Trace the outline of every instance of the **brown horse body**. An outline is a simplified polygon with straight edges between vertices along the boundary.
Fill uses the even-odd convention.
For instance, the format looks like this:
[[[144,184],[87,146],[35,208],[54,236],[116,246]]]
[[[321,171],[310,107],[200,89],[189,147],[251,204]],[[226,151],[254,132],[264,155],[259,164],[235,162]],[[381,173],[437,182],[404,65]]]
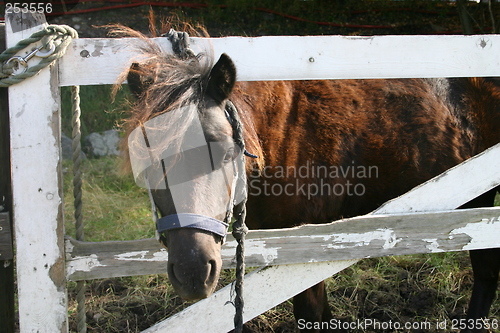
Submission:
[[[493,79],[437,79],[241,82],[236,84],[236,71],[229,57],[223,55],[214,66],[199,58],[181,60],[164,54],[145,37],[139,36],[146,43],[140,49],[148,55],[142,63],[133,65],[128,76],[129,85],[138,100],[129,123],[129,133],[151,119],[186,105],[195,105],[207,141],[231,142],[231,128],[225,115],[228,99],[237,107],[243,125],[247,150],[260,157],[247,160],[248,192],[247,225],[254,229],[290,227],[304,223],[321,223],[370,212],[388,200],[395,197],[500,141],[500,90]],[[169,250],[168,272],[173,285],[183,297],[190,299],[207,297],[215,287],[220,269],[221,238],[207,231],[190,228],[176,228],[162,233],[162,240]],[[231,191],[231,160],[234,150],[228,148],[219,161],[212,157],[211,163],[224,172],[225,182],[215,176],[192,178],[192,193],[184,193],[187,199],[182,205],[182,212],[197,214],[197,218],[222,218],[211,213],[210,208],[221,204],[216,194]],[[472,257],[475,279],[473,295],[470,305],[469,318],[486,318],[495,294],[500,263],[500,250],[473,251]],[[294,298],[295,317],[310,322],[328,321],[332,317],[328,306],[324,284],[319,284]],[[172,203],[173,192],[168,183],[165,189],[151,190],[154,201],[162,216],[179,214],[179,206]],[[495,191],[490,191],[472,202],[469,206],[492,205]]]
[[[341,218],[369,213],[384,203],[484,150],[500,141],[500,131],[494,129],[500,125],[500,90],[493,79],[473,78],[455,79],[348,80],[330,81],[248,82],[239,83],[231,98],[238,107],[246,128],[248,148],[263,158],[259,166],[250,167],[247,223],[250,228],[259,229],[288,227],[305,223],[323,223]],[[485,318],[495,293],[500,261],[500,251],[494,250],[474,251],[471,255],[475,273],[474,295],[470,305],[469,318]],[[295,297],[294,304],[296,318],[302,318],[311,322],[328,321],[331,317],[322,283]],[[472,207],[493,205],[495,191],[491,191],[465,206]],[[319,166],[328,166],[327,170],[342,171],[325,173]],[[287,184],[291,184],[287,193],[283,189]],[[351,194],[346,185],[350,180]],[[309,183],[318,185],[310,188]]]
[[[382,204],[500,141],[500,133],[491,125],[500,122],[499,107],[500,90],[494,84],[483,79],[428,80],[422,79],[401,80],[350,80],[328,81],[252,82],[239,83],[231,98],[238,108],[247,128],[247,148],[263,158],[262,165],[250,167],[248,212],[247,223],[251,228],[279,228],[305,223],[324,223],[336,219],[368,213]],[[307,193],[307,186],[299,190],[301,183],[323,185],[323,193]],[[279,195],[281,188],[291,183],[286,194]],[[265,167],[262,176],[257,169]]]

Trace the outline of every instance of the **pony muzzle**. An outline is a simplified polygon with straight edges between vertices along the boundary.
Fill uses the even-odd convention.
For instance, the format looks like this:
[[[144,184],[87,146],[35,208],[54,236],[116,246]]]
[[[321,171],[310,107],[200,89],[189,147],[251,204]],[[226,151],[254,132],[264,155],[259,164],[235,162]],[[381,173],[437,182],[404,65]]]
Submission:
[[[160,235],[160,241],[169,249],[169,258],[167,268],[170,281],[179,295],[186,300],[196,300],[208,297],[216,288],[222,264],[220,253],[220,243],[213,240],[215,235],[224,240],[227,232],[228,224],[207,216],[195,214],[183,213],[165,216],[157,220],[157,230]],[[170,231],[167,235],[163,234]]]

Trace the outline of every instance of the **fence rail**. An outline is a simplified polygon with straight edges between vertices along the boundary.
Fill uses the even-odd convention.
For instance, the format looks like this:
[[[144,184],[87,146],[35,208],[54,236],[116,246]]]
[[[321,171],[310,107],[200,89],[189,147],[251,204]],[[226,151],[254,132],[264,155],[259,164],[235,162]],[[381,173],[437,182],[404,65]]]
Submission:
[[[246,251],[245,263],[248,267],[319,262],[422,253],[431,253],[457,251],[500,246],[500,241],[497,236],[500,232],[500,207],[476,209],[393,215],[368,215],[320,225],[306,225],[295,228],[249,231],[245,242]],[[165,273],[168,254],[166,250],[160,249],[157,239],[116,242],[81,242],[71,239],[66,239],[66,252],[67,278],[74,281],[113,277]],[[235,256],[236,241],[229,236],[222,250],[223,268],[235,268]]]
[[[363,37],[335,36],[276,36],[258,37],[192,38],[192,48],[197,52],[203,51],[216,57],[225,52],[233,59],[238,70],[238,81],[269,80],[337,79],[411,78],[500,76],[500,35],[475,35],[473,36],[385,36]],[[134,39],[79,39],[74,41],[60,63],[60,86],[79,85],[114,84],[119,74],[128,67],[137,54],[133,49]],[[165,38],[156,38],[155,41],[167,51],[171,51],[170,42]]]

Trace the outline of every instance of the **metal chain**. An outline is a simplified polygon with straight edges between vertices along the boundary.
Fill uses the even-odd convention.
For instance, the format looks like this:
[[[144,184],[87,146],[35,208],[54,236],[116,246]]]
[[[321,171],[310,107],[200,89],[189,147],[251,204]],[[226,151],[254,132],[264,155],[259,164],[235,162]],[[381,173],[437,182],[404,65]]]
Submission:
[[[59,58],[63,56],[72,39],[78,38],[78,33],[71,27],[64,25],[50,25],[33,34],[28,38],[21,40],[14,46],[4,51],[0,56],[0,87],[8,87],[35,75],[41,70],[52,63]],[[25,66],[25,71],[15,74],[15,67],[18,67],[23,60],[26,63],[33,56],[41,57],[41,61],[37,64],[30,67]],[[39,47],[36,53],[31,52],[27,56],[23,57],[16,56],[17,53],[32,44],[40,42],[42,42],[42,47]],[[43,49],[54,51],[51,52],[36,54]],[[17,59],[17,61],[12,61],[12,59]]]

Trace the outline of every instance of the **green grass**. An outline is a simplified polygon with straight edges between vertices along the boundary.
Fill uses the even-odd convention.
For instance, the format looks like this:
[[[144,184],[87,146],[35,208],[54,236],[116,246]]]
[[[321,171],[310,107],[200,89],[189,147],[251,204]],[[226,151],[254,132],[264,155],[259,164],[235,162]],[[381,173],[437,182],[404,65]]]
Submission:
[[[416,318],[424,318],[430,321],[443,320],[453,315],[463,315],[468,297],[464,297],[464,287],[470,287],[471,281],[470,270],[463,270],[468,265],[467,254],[462,252],[428,255],[417,255],[366,259],[354,266],[350,267],[335,277],[328,280],[328,287],[333,298],[332,306],[339,317],[354,320],[360,317],[376,318],[382,321],[389,320],[403,322]]]
[[[102,132],[114,128],[119,128],[123,120],[130,105],[128,101],[130,93],[126,84],[118,92],[114,101],[111,98],[112,85],[99,85],[97,86],[80,86],[80,92],[81,124],[82,138],[93,132]],[[63,87],[61,90],[62,112],[61,120],[62,124],[62,132],[71,138],[72,128],[71,122],[72,116],[72,103],[70,87]]]
[[[146,191],[136,185],[131,175],[124,176],[120,172],[120,157],[104,157],[106,158],[84,160],[82,165],[83,213],[85,237],[85,241],[129,240],[143,238],[154,237],[154,225],[152,221],[149,199]],[[75,232],[73,215],[72,164],[65,162],[64,193],[66,229],[67,234],[74,237]]]
[[[152,222],[149,200],[146,192],[136,185],[131,175],[121,175],[121,157],[106,157],[104,158],[83,160],[81,171],[82,175],[83,199],[83,218],[85,222],[85,240],[90,241],[125,240],[154,237],[154,226]],[[99,86],[82,86],[80,91],[81,123],[82,138],[93,132],[101,132],[114,128],[119,128],[129,106],[129,91],[126,85],[119,90],[114,100],[111,99],[112,86],[107,85]],[[65,217],[67,234],[75,238],[72,177],[73,169],[72,163],[65,161],[63,166],[65,174],[64,186]],[[69,87],[63,87],[61,92],[62,106],[62,131],[70,137],[72,132],[71,92]]]

